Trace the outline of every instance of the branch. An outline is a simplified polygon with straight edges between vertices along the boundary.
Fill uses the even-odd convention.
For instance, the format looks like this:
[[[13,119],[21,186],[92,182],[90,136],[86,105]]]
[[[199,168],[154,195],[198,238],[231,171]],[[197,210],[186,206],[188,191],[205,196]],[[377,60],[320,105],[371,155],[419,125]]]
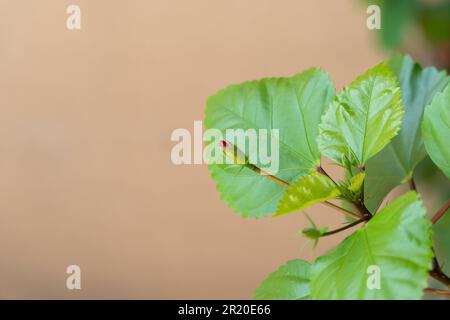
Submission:
[[[259,175],[260,175],[267,178],[280,185],[287,188],[291,185],[285,181],[274,176],[268,173],[256,166],[252,164],[248,164],[247,166],[253,171]]]
[[[436,213],[432,218],[431,220],[434,225],[444,214],[450,207],[450,199],[448,199],[444,204]]]
[[[423,289],[425,290],[423,291],[427,292],[438,295],[442,295],[448,297],[450,297],[450,291],[446,290],[442,290],[430,288]]]
[[[325,201],[321,203],[323,204],[338,211],[347,216],[353,219],[360,219],[361,217],[362,216],[357,215],[350,211],[339,206],[328,201]]]
[[[368,210],[363,201],[363,200],[360,201],[352,204],[354,204],[354,205],[357,209],[361,215],[361,216],[365,217],[366,216],[372,216],[371,212]],[[362,192],[364,191],[363,189]],[[362,196],[363,198],[363,195]]]
[[[225,140],[220,140],[219,144],[225,156],[233,160],[233,163],[239,163],[253,171],[258,174],[286,188],[290,187],[289,183],[273,175],[272,175],[258,167],[253,164],[249,163],[245,155],[235,146]],[[352,212],[336,205],[328,201],[324,201],[323,204],[335,209],[344,214],[354,219],[359,219],[360,217]],[[328,177],[332,180],[320,165],[317,170],[322,173]],[[361,215],[365,215],[362,212]],[[333,181],[335,184],[337,183]]]
[[[431,277],[432,277],[443,284],[447,287],[450,288],[450,277],[447,276],[443,271],[440,266],[436,257],[434,258],[433,259],[433,268],[429,273]]]
[[[416,185],[414,180],[412,176],[407,182],[410,190],[415,191],[417,191]]]
[[[359,213],[359,215],[354,213],[350,211],[335,205],[334,204],[327,201],[324,202],[324,204],[335,209],[336,209],[347,216],[352,218],[354,219],[358,219],[365,216],[365,215],[370,212],[364,210],[363,207],[364,207],[350,201],[349,202]],[[318,172],[324,175],[330,179],[335,185],[338,185],[329,174],[325,171],[321,165],[316,168]]]
[[[318,172],[324,175],[330,179],[333,183],[337,185],[337,184],[331,176],[325,171],[321,165],[319,165],[316,169]]]
[[[370,212],[366,207],[363,202],[364,201],[362,200],[358,202],[354,202],[350,201],[348,202],[358,211],[359,215],[354,215],[353,213],[352,218],[360,219],[359,218],[367,216],[371,216]],[[322,166],[318,166],[317,169],[318,172],[323,174],[326,176],[337,185],[338,185],[331,177],[323,168]],[[362,199],[364,199],[364,190],[362,187],[361,195]],[[364,166],[363,166],[359,168],[359,171],[362,172],[364,171]]]
[[[263,170],[252,164],[247,164],[248,168],[260,175],[267,178],[280,185],[287,188],[291,185],[285,181],[278,178],[268,173]],[[321,202],[321,203],[342,213],[345,215],[354,219],[359,219],[360,217],[352,212],[334,204],[328,201],[323,201],[325,202]]]
[[[366,216],[362,218],[353,222],[342,227],[325,233],[320,236],[322,237],[332,235],[340,232],[355,226],[359,224],[368,220],[369,220],[370,216]]]

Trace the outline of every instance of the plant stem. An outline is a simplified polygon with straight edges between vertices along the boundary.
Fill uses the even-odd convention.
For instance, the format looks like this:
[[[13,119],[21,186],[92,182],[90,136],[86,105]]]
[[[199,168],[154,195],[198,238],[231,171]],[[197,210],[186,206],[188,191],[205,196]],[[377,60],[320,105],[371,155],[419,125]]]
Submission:
[[[361,199],[358,201],[350,201],[348,200],[356,209],[359,213],[359,217],[363,217],[370,216],[372,215],[365,205],[364,202],[364,185],[363,183],[361,190]],[[324,174],[332,180],[332,178],[324,171],[322,167],[318,167],[318,171]],[[365,170],[365,166],[361,166],[357,168],[359,172],[364,172]]]
[[[348,205],[349,205],[358,212],[359,216],[359,218],[363,217],[364,216],[362,206],[355,202],[353,202],[345,198],[344,200],[345,200]]]
[[[332,235],[350,228],[370,219],[371,215],[367,208],[365,206],[363,202],[357,203],[351,202],[357,208],[361,215],[357,215],[350,211],[328,201],[324,201],[323,204],[340,212],[347,216],[357,220],[342,227],[325,233],[321,237]],[[449,288],[450,288],[450,278],[442,270],[436,258],[433,258],[433,269],[429,272],[430,276],[437,280]],[[291,185],[289,183],[268,173],[252,164],[246,166],[259,175],[263,176],[280,185],[287,188]],[[450,198],[436,213],[431,219],[433,224],[439,220],[450,207]],[[435,294],[447,296],[450,296],[450,291],[427,288],[425,291]],[[320,165],[316,170],[329,178],[336,184],[334,181]],[[408,183],[411,190],[417,190],[413,179],[411,178]]]
[[[336,186],[337,184],[331,176],[325,171],[321,165],[319,165],[316,169],[318,172],[324,175],[330,179]]]
[[[361,216],[365,217],[366,216],[372,216],[372,215],[365,205],[361,199],[359,202],[352,202],[353,204],[357,209]]]
[[[290,185],[290,184],[283,180],[278,178],[277,177],[270,174],[256,166],[252,164],[249,164],[248,167],[253,171],[258,174],[271,180],[276,183],[285,187],[289,187]]]
[[[410,190],[415,191],[417,191],[415,182],[412,176],[407,182]]]
[[[328,201],[324,201],[323,204],[329,207],[341,212],[342,213],[347,216],[354,219],[359,219],[362,217],[358,215],[357,215],[350,211],[343,208]]]
[[[366,215],[366,213],[362,208],[362,207],[357,204],[350,201],[350,204],[355,207],[355,208],[359,213],[359,215],[355,214],[352,212],[343,208],[337,206],[325,200],[324,204],[334,208],[340,211],[346,215],[352,218],[357,219],[361,218],[361,217]],[[338,185],[329,174],[325,171],[321,165],[316,168],[318,172],[326,176],[336,185]],[[344,211],[340,210],[343,209]],[[368,214],[368,209],[367,212]]]
[[[363,210],[362,214],[365,216],[361,217],[343,208],[328,201],[324,201],[323,204],[336,210],[337,210],[345,215],[358,220],[355,221],[341,228],[324,233],[322,236],[326,236],[334,234],[350,228],[370,219],[371,216],[367,214],[368,210],[363,204],[358,205],[353,203],[359,210]],[[430,276],[442,283],[450,289],[450,278],[442,270],[436,258],[433,258],[433,269],[429,272]],[[249,168],[256,173],[269,179],[276,183],[285,187],[289,187],[290,184],[276,177],[253,165],[249,165]],[[432,218],[432,222],[436,223],[450,207],[450,198],[444,205]],[[425,290],[435,294],[448,295],[450,291],[438,290],[429,288]],[[324,170],[324,174],[328,176]]]
[[[448,199],[444,204],[436,213],[432,218],[431,220],[434,225],[445,213],[450,207],[450,199]]]
[[[252,164],[248,164],[247,167],[256,173],[271,180],[276,183],[287,188],[291,185],[285,181],[274,176],[268,173],[256,166]],[[351,212],[328,201],[324,201],[323,204],[336,210],[337,210],[345,215],[355,219],[359,219],[361,217]]]
[[[450,291],[446,290],[442,290],[430,288],[423,289],[425,290],[423,291],[427,292],[438,295],[442,295],[445,296],[450,297]]]
[[[370,217],[366,216],[362,218],[344,226],[340,228],[327,232],[326,231],[323,235],[322,233],[322,237],[332,235],[340,232],[350,228],[368,220],[370,219],[368,218]]]
[[[431,277],[432,277],[443,284],[447,287],[450,288],[450,277],[447,276],[443,271],[440,266],[436,257],[434,258],[433,259],[433,268],[429,273]]]

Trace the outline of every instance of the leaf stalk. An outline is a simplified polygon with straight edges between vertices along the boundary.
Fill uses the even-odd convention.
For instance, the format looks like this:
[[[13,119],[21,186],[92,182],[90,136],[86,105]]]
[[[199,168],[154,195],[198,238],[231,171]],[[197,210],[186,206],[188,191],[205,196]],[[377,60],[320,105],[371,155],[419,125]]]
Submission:
[[[436,213],[432,218],[431,220],[434,225],[447,211],[450,207],[450,199],[448,199],[444,204]]]

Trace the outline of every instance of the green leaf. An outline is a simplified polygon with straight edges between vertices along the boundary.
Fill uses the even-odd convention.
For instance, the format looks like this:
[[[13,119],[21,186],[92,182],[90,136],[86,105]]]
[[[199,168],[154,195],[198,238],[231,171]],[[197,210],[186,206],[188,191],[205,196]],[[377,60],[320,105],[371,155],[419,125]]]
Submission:
[[[358,192],[361,188],[364,182],[365,176],[365,172],[360,172],[351,178],[349,184],[347,188],[348,190],[354,193]]]
[[[335,183],[331,179],[324,175],[315,171],[299,180],[290,186],[290,187],[284,195],[279,204],[277,212],[274,216],[278,216],[304,209],[316,203],[324,201],[332,198],[336,198],[340,193]]]
[[[277,270],[269,275],[256,290],[253,296],[253,299],[258,300],[310,300],[309,291],[309,276],[310,264],[304,260],[296,259],[288,262]]]
[[[431,223],[425,217],[425,210],[416,192],[409,192],[394,201],[374,216],[365,226],[348,237],[339,245],[327,254],[317,259],[311,268],[311,296],[315,299],[419,299],[422,295],[422,291],[427,285],[428,272],[431,268],[433,253],[431,249]],[[380,289],[367,286],[368,281],[371,282],[373,275],[368,273],[373,266],[379,267],[380,274]]]
[[[320,160],[320,155],[315,141],[318,134],[318,125],[322,114],[334,95],[334,88],[327,74],[319,69],[310,69],[291,78],[269,78],[231,86],[219,92],[208,99],[205,120],[205,129],[218,128],[224,135],[226,129],[279,129],[279,170],[276,176],[286,182],[291,183],[306,175],[318,165]],[[286,189],[268,179],[256,174],[252,170],[238,166],[211,164],[209,168],[215,182],[223,200],[232,208],[245,217],[261,217],[269,215],[275,212],[278,203]]]
[[[319,229],[312,227],[308,228],[306,228],[301,231],[301,235],[302,235],[308,239],[311,240],[316,241],[326,233],[328,229],[329,228],[325,227]]]
[[[431,219],[434,215],[450,197],[450,180],[436,166],[428,156],[416,167],[415,180],[423,199],[428,213],[428,217]],[[434,251],[441,262],[445,262],[450,261],[450,212],[445,213],[437,223],[433,224],[432,230]],[[443,270],[446,274],[450,274],[450,263],[446,263],[442,266]]]
[[[313,242],[313,247],[314,249],[317,245],[319,240],[323,235],[323,234],[327,232],[328,228],[328,227],[317,228],[316,224],[315,223],[311,217],[305,212],[304,213],[304,214],[310,224],[310,227],[302,229],[298,234],[305,237]]]
[[[384,62],[369,70],[345,88],[334,100],[323,117],[319,129],[318,145],[323,155],[345,166],[351,165],[357,167],[364,165],[366,161],[378,152],[396,135],[401,123],[404,111],[401,103],[400,90],[392,73]]]
[[[450,274],[450,263],[447,262],[450,261],[450,209],[448,209],[446,213],[437,221],[437,223],[433,225],[433,241],[434,247],[436,254],[440,261],[444,262],[442,267],[445,274]]]
[[[446,176],[450,178],[450,96],[450,85],[448,85],[444,91],[436,95],[430,105],[427,106],[424,113],[424,117],[422,125],[422,132],[426,149],[432,160],[443,172]]]
[[[405,107],[405,116],[398,135],[379,153],[369,160],[366,165],[365,194],[365,204],[371,212],[375,212],[388,193],[396,186],[411,178],[414,170],[418,163],[422,161],[426,155],[420,130],[420,126],[425,106],[430,103],[436,93],[442,91],[450,80],[445,71],[439,71],[433,67],[428,67],[423,69],[408,56],[402,56],[398,55],[391,59],[389,64],[400,84],[403,103]]]

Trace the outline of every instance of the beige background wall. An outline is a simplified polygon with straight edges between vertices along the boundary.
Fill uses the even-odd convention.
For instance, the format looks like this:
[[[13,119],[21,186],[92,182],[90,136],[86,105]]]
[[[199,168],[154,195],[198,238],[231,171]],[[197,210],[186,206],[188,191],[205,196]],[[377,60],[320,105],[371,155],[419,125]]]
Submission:
[[[312,66],[320,66],[327,70],[339,89],[382,58],[375,47],[372,33],[367,30],[365,8],[358,5],[358,1],[337,0],[127,0],[0,0],[0,298],[249,298],[262,278],[287,260],[298,257],[314,259],[303,240],[294,234],[307,224],[300,214],[276,219],[246,220],[236,215],[221,201],[205,166],[174,166],[170,159],[170,133],[176,128],[192,129],[194,120],[202,120],[205,98],[228,84],[261,77],[290,75]],[[77,263],[82,269],[82,291],[69,291],[65,288],[66,266]],[[82,31],[66,30],[66,7],[71,3],[80,5],[82,12]],[[321,223],[339,224],[342,220],[338,214],[317,206],[308,211]],[[317,255],[331,247],[338,239],[330,237],[318,245]]]

